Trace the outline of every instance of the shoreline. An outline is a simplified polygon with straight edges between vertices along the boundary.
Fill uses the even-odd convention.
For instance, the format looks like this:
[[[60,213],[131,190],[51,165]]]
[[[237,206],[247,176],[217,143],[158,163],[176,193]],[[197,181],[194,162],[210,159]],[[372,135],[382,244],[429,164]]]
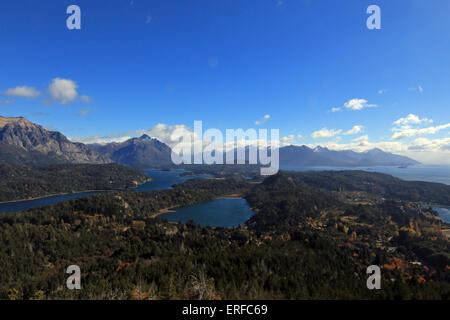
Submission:
[[[225,195],[215,198],[218,199],[245,199],[243,195],[238,193],[235,194]]]
[[[87,190],[83,191],[80,191],[68,193],[61,193],[53,194],[42,196],[32,198],[15,200],[7,201],[0,202],[0,205],[3,204],[13,203],[26,202],[43,199],[54,197],[56,196],[73,195],[85,193],[93,193],[95,192],[100,193],[113,192],[117,192],[128,191],[126,190]]]
[[[118,192],[135,191],[133,190],[140,186],[151,181],[152,181],[150,177],[150,180],[148,180],[142,183],[138,184],[134,187],[126,189],[120,189],[98,190],[85,190],[81,191],[69,192],[58,193],[40,196],[31,198],[14,200],[6,201],[2,201],[1,200],[0,205],[4,204],[13,203],[25,202],[43,199],[54,197],[56,196],[73,195],[85,193],[95,193]]]
[[[156,218],[161,215],[167,213],[176,213],[176,211],[172,209],[174,209],[178,208],[178,206],[174,206],[172,207],[160,209],[158,212],[152,214],[151,217],[152,218]]]

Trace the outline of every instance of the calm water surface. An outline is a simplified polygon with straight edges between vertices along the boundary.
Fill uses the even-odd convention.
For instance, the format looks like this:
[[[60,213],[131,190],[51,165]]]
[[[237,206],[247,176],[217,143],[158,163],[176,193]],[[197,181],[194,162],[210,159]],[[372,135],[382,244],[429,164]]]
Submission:
[[[245,199],[237,198],[231,198],[229,199],[219,199],[209,202],[176,209],[174,213],[166,213],[159,216],[161,218],[166,219],[171,222],[180,222],[184,223],[192,219],[197,224],[202,226],[223,227],[231,228],[244,224],[255,212],[251,211],[249,205]]]
[[[450,223],[450,208],[442,207],[433,207],[433,210],[439,213],[439,215],[443,221],[447,222],[445,223]]]
[[[148,176],[152,177],[152,181],[141,185],[134,190],[139,191],[145,191],[158,190],[171,189],[173,185],[192,179],[197,178],[205,178],[212,177],[212,175],[199,175],[183,177],[179,176],[187,171],[180,169],[175,169],[170,171],[158,170],[144,170]]]

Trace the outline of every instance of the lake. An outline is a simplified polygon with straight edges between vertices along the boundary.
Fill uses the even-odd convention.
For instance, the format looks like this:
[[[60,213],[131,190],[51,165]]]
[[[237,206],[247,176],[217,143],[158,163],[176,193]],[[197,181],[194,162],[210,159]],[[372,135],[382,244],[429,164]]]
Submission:
[[[180,222],[184,223],[192,219],[197,224],[202,226],[223,227],[231,228],[242,225],[254,214],[246,200],[241,198],[229,198],[225,199],[219,199],[209,202],[181,208],[175,209],[173,213],[166,213],[158,216],[171,222]]]
[[[212,177],[209,175],[202,175],[183,177],[179,176],[186,171],[181,169],[177,169],[169,171],[157,170],[144,170],[152,179],[152,181],[143,184],[134,189],[137,191],[144,191],[170,189],[175,184],[195,178],[203,178]],[[100,192],[88,192],[53,196],[30,200],[5,203],[0,203],[0,213],[18,212],[41,206],[45,206],[65,201],[96,194],[104,193],[104,191]]]

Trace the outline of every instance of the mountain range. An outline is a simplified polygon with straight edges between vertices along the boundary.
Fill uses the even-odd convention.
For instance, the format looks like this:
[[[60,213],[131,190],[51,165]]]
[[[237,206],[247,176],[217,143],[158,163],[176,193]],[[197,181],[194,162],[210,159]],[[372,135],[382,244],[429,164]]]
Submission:
[[[42,165],[60,163],[84,163],[101,164],[114,162],[136,168],[164,168],[173,167],[170,147],[157,139],[144,135],[138,138],[133,138],[121,143],[114,142],[106,144],[85,144],[72,142],[60,132],[48,130],[21,117],[13,118],[0,117],[0,163],[27,165]],[[364,152],[355,152],[350,150],[336,151],[320,147],[313,149],[306,146],[297,146],[291,145],[279,149],[280,161],[280,166],[290,167],[307,166],[333,166],[352,167],[375,166],[408,166],[420,163],[407,157],[385,152],[379,149],[374,149]],[[245,151],[248,156],[248,148]]]
[[[330,166],[353,167],[376,166],[407,166],[419,164],[419,162],[407,157],[385,152],[377,148],[362,152],[357,152],[349,150],[336,151],[321,147],[317,147],[313,149],[306,146],[294,146],[293,145],[280,148],[279,153],[281,166],[290,166],[294,167],[303,166]]]

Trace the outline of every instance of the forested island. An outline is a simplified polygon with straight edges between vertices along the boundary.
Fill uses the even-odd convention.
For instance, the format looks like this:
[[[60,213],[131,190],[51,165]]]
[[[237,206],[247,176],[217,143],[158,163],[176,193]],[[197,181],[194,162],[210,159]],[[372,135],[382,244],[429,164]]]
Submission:
[[[77,199],[20,213],[0,215],[0,299],[450,299],[450,244],[443,231],[450,226],[442,222],[434,211],[419,202],[430,202],[430,195],[421,192],[423,186],[418,183],[418,198],[413,201],[407,199],[400,193],[398,199],[387,199],[377,187],[378,176],[374,175],[371,187],[365,187],[364,191],[352,190],[351,184],[343,186],[341,182],[361,178],[359,173],[342,172],[327,176],[328,183],[319,185],[310,184],[302,173],[280,173],[259,183],[240,177],[190,180],[163,191],[109,193]],[[242,194],[257,213],[243,227],[225,228],[200,227],[192,223],[169,223],[154,216],[163,209],[210,201],[229,194]],[[73,264],[80,266],[82,271],[82,290],[69,290],[65,287],[67,267]],[[382,268],[382,290],[368,290],[366,286],[366,267],[375,264]],[[441,185],[432,185],[444,200],[449,190]],[[390,181],[399,188],[403,181]]]
[[[135,187],[140,184],[150,180],[148,176],[144,173],[118,164],[59,164],[35,167],[14,165],[4,165],[0,164],[0,202],[19,200],[47,196],[57,194],[82,192],[82,191],[105,190],[124,190]]]

